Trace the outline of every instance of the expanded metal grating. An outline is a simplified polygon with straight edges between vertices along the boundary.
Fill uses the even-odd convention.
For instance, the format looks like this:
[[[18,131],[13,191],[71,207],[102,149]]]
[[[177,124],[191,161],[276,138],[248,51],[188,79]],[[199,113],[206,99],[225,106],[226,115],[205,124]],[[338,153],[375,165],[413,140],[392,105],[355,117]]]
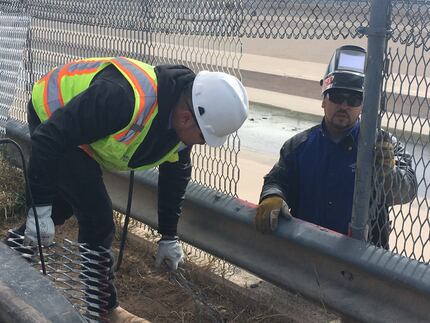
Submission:
[[[108,304],[106,300],[110,295],[102,290],[108,275],[110,258],[106,255],[108,251],[95,251],[88,248],[85,244],[81,244],[65,239],[63,243],[43,248],[47,275],[64,294],[78,311],[90,322],[107,322],[104,318],[106,312],[102,307],[103,304]],[[35,267],[41,271],[41,267],[38,253],[35,247],[25,246],[23,244],[24,237],[9,229],[9,237],[7,243],[11,248],[17,251]]]
[[[103,309],[110,295],[103,290],[106,285],[111,267],[111,258],[108,250],[101,248],[97,250],[91,249],[85,244],[80,244],[65,238],[61,243],[55,243],[49,247],[43,247],[44,258],[47,276],[53,281],[56,287],[60,289],[81,315],[86,318],[88,322],[108,322],[106,318],[107,311]],[[211,302],[202,288],[192,282],[188,271],[180,267],[177,271],[170,271],[166,273],[170,281],[181,289],[193,299],[198,310],[200,316],[213,322],[224,322],[223,315]],[[193,263],[223,277],[229,277],[235,273],[237,268],[223,260],[215,257],[186,243],[182,243],[187,259]],[[42,271],[38,252],[36,247],[27,246],[23,244],[24,237],[14,230],[8,230],[7,246],[18,252],[34,267]],[[150,253],[155,253],[156,243],[160,237],[153,229],[131,218],[130,228],[139,228],[140,234],[149,243],[146,247]],[[119,225],[123,220],[123,214],[115,212],[115,219]]]

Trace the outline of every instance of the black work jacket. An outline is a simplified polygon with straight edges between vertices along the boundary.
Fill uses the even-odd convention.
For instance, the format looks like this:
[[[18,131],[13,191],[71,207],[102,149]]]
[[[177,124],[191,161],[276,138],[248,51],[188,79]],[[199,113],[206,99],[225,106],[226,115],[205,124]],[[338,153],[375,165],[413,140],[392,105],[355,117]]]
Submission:
[[[134,93],[129,83],[113,65],[101,71],[93,80],[89,88],[74,98],[62,108],[53,113],[49,120],[42,124],[33,122],[37,117],[30,102],[28,117],[32,135],[32,154],[29,167],[30,183],[34,199],[36,205],[50,204],[56,194],[55,190],[56,176],[61,158],[69,150],[83,144],[88,144],[110,135],[122,129],[130,122],[134,109]],[[184,88],[194,80],[195,74],[189,69],[184,66],[176,65],[160,65],[155,68],[158,82],[158,105],[159,111],[143,143],[137,148],[128,165],[133,168],[158,160],[178,144],[179,139],[170,124],[171,112],[176,105]],[[158,197],[159,232],[168,235],[175,235],[182,202],[184,198],[185,190],[191,175],[191,161],[190,157],[191,147],[184,147],[179,153],[179,161],[174,163],[165,163],[159,166]]]

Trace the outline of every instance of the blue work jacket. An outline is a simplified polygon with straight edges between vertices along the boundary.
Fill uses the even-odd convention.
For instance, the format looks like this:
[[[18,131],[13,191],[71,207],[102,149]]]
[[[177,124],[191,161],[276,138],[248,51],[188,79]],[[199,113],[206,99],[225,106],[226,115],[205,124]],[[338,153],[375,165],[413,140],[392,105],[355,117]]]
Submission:
[[[328,134],[323,120],[322,123],[298,134],[286,141],[281,149],[279,160],[264,178],[264,183],[260,197],[260,201],[269,196],[279,196],[287,202],[292,216],[344,234],[348,233],[349,224],[351,220],[360,122],[359,120],[338,143],[333,141]],[[388,237],[390,230],[390,223],[388,213],[388,206],[409,202],[416,196],[417,188],[417,183],[411,157],[405,150],[401,143],[393,136],[387,133],[393,146],[395,161],[395,167],[388,173],[382,173],[385,179],[375,181],[371,195],[375,212],[369,215],[370,221],[369,239],[378,246],[388,247]],[[376,174],[382,174],[377,168]],[[384,130],[379,131],[384,134]]]

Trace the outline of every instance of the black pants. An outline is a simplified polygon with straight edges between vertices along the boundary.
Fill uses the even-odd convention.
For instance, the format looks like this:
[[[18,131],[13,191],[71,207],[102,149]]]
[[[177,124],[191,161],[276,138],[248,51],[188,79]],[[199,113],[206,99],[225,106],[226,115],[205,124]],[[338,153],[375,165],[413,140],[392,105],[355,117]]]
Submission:
[[[52,217],[55,224],[60,226],[67,219],[75,214],[79,224],[78,243],[86,243],[88,247],[98,251],[100,246],[110,250],[115,232],[112,204],[103,181],[101,168],[97,162],[90,157],[81,149],[77,147],[65,154],[61,162],[58,178],[57,189],[57,194],[53,202]],[[108,303],[107,309],[113,308],[118,305],[115,287],[113,284],[113,268],[114,262],[112,258],[108,282],[108,291],[111,296]],[[30,101],[28,107],[28,121],[31,135],[40,123],[40,121],[36,114]]]

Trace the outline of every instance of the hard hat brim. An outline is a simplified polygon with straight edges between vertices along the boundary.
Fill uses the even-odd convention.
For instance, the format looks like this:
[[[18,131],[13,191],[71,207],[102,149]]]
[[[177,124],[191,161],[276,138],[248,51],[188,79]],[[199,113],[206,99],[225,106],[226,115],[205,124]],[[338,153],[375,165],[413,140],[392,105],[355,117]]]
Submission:
[[[204,131],[204,129],[201,129],[203,137],[204,137],[206,144],[212,147],[219,147],[221,146],[227,141],[228,137],[229,136],[217,137],[219,136],[214,136]]]

